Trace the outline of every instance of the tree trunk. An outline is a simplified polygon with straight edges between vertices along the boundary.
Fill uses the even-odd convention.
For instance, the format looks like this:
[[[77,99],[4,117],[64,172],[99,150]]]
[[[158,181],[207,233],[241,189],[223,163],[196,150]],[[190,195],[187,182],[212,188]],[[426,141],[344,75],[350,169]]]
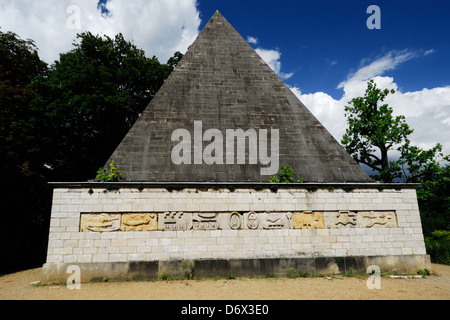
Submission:
[[[389,161],[388,156],[388,149],[386,148],[381,148],[381,159],[382,171],[381,171],[383,179],[382,179],[384,183],[392,183],[393,181],[392,176],[390,173]]]

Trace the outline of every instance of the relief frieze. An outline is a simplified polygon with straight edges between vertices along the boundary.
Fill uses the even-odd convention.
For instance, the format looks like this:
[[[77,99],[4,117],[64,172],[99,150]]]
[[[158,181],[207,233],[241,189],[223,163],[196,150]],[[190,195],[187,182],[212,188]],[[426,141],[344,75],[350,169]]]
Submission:
[[[301,229],[321,229],[358,228],[397,228],[397,220],[395,211],[338,211],[320,212],[314,211],[290,212],[251,212],[175,212],[153,213],[115,213],[81,214],[80,232],[150,231],[177,231],[200,230],[254,230]]]

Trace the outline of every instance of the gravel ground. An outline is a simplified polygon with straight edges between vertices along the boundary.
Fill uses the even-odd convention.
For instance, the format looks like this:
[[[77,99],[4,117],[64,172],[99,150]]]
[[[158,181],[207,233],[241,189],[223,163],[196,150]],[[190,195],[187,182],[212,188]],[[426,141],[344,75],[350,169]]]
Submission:
[[[388,276],[381,276],[380,289],[369,290],[366,285],[368,276],[342,277],[270,278],[254,278],[208,280],[210,279],[193,280],[127,282],[82,283],[80,290],[71,290],[64,286],[41,286],[33,283],[40,280],[41,269],[33,269],[0,277],[0,300],[7,300],[300,300],[304,299],[311,300],[450,300],[450,266],[432,264],[432,270],[433,274],[424,278],[392,278]]]

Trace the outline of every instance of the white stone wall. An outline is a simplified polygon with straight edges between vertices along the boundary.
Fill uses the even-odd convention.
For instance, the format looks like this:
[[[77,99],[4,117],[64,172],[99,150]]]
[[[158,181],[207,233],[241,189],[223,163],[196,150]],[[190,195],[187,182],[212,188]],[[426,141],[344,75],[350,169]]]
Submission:
[[[354,189],[351,193],[338,188],[333,190],[319,189],[313,192],[298,188],[290,189],[280,189],[275,193],[269,190],[237,189],[232,193],[228,189],[201,191],[193,188],[170,192],[163,188],[146,188],[140,191],[132,186],[115,191],[107,191],[103,188],[55,188],[50,228],[47,264],[58,264],[172,260],[207,259],[304,257],[328,256],[332,257],[351,256],[421,255],[426,254],[415,189],[404,188],[400,190],[388,189],[380,191],[375,188]],[[103,232],[80,232],[81,214],[122,213],[208,212],[291,212],[314,211],[320,212],[349,211],[394,211],[397,219],[396,227],[355,228],[320,229],[236,230],[141,231]]]

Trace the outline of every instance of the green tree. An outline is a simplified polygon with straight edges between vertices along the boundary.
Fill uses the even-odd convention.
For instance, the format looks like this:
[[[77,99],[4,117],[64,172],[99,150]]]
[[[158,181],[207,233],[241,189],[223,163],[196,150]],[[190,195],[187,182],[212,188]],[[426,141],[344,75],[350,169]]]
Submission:
[[[413,132],[406,123],[404,116],[392,117],[392,109],[386,104],[379,106],[386,96],[394,91],[378,89],[373,81],[370,81],[364,97],[356,98],[350,102],[351,106],[345,108],[349,126],[341,142],[357,162],[367,165],[373,170],[377,172],[372,178],[386,182],[394,182],[394,181],[419,184],[417,191],[418,202],[421,215],[424,234],[429,237],[434,230],[450,230],[450,155],[443,156],[441,144],[437,143],[435,147],[425,150],[411,144],[407,136]],[[394,160],[389,160],[388,151],[398,151],[398,157]]]
[[[358,162],[366,165],[378,174],[372,177],[387,183],[393,182],[398,176],[390,168],[390,164],[388,152],[395,147],[403,144],[408,141],[407,136],[413,132],[406,123],[404,116],[398,116],[394,117],[392,108],[385,104],[380,105],[385,99],[388,94],[394,94],[395,90],[381,89],[377,88],[376,84],[372,80],[368,82],[368,87],[363,97],[354,98],[349,102],[350,106],[345,107],[347,120],[349,125],[341,141],[343,145],[352,157]]]
[[[450,230],[450,155],[444,156],[442,152],[442,147],[439,143],[433,148],[429,150],[424,150],[420,148],[407,144],[401,148],[401,156],[397,162],[401,168],[403,173],[403,182],[412,183],[418,183],[417,194],[423,229],[426,236],[430,236],[434,230]]]
[[[33,41],[21,39],[12,32],[0,33],[0,167],[2,174],[0,188],[3,199],[14,205],[14,211],[5,215],[3,222],[6,227],[1,230],[0,239],[7,262],[0,265],[0,273],[40,266],[45,262],[52,194],[48,181],[83,181],[94,177],[97,169],[105,164],[110,155],[137,119],[181,58],[183,54],[177,53],[165,64],[161,64],[156,57],[147,58],[144,52],[123,38],[120,34],[113,38],[96,36],[86,33],[78,35],[71,51],[61,54],[59,60],[49,67],[39,59],[38,50]],[[111,179],[119,179],[119,171],[113,170]]]
[[[404,183],[420,183],[426,181],[434,180],[437,174],[442,171],[442,168],[439,159],[448,160],[442,153],[442,145],[439,143],[434,147],[429,150],[424,150],[416,146],[412,146],[408,140],[406,143],[399,148],[400,156],[396,163],[392,162],[392,169],[402,173],[398,173],[395,175],[401,175]]]
[[[143,50],[139,49],[120,34],[114,38],[95,36],[87,31],[77,36],[78,41],[71,51],[60,55],[60,59],[50,67],[47,73],[35,79],[33,86],[35,97],[32,104],[32,125],[36,140],[47,144],[44,148],[36,151],[40,152],[46,165],[59,180],[86,180],[93,177],[98,168],[102,166],[126,134],[164,82],[182,56],[178,53],[165,65],[160,63],[156,57],[147,58]]]
[[[3,219],[0,237],[3,259],[0,265],[0,273],[36,266],[43,261],[42,257],[45,253],[47,248],[47,239],[42,235],[48,232],[48,212],[44,211],[50,207],[51,197],[45,196],[48,189],[47,183],[40,173],[40,167],[30,155],[28,151],[32,146],[20,124],[23,118],[28,116],[28,107],[32,97],[32,92],[29,86],[33,78],[42,74],[46,68],[46,64],[40,60],[34,42],[30,40],[23,40],[14,32],[0,32],[0,179],[0,192],[3,202]]]
[[[4,33],[0,31],[0,156],[1,158],[0,165],[4,174],[9,174],[25,176],[32,174],[31,170],[30,163],[26,158],[26,152],[27,146],[18,124],[24,115],[32,96],[29,86],[33,78],[43,73],[47,65],[40,60],[34,42],[30,40],[22,40],[15,34],[11,32]]]

